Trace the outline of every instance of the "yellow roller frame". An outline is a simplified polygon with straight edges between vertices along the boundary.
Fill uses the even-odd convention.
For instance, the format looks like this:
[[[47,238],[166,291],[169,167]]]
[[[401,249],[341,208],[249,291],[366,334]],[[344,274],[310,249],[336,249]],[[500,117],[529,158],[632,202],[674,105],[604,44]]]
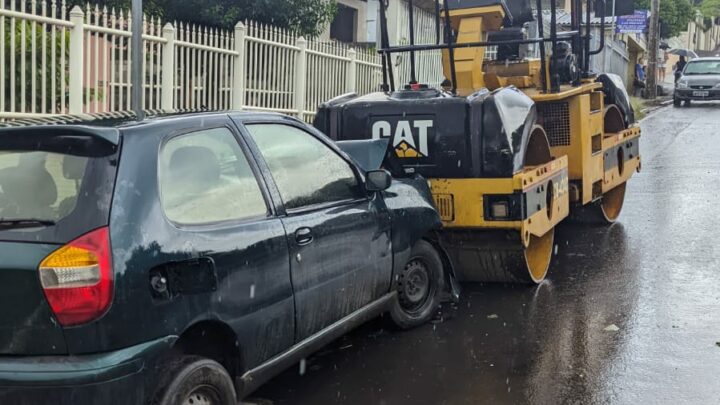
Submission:
[[[431,189],[446,229],[494,229],[517,230],[522,236],[523,245],[528,246],[531,236],[541,237],[569,215],[568,177],[568,158],[563,156],[541,166],[529,167],[510,178],[474,179],[430,179]],[[525,220],[505,221],[485,220],[484,195],[507,195],[515,193],[544,193],[551,184],[552,194],[551,213],[544,209],[536,212]]]

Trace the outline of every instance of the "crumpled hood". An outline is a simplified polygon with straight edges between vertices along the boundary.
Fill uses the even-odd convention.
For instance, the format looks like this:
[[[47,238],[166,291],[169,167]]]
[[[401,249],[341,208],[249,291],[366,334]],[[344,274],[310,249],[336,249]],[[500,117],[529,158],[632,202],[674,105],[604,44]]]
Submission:
[[[380,169],[387,154],[389,138],[378,139],[343,141],[336,142],[337,146],[343,151],[352,157],[361,168],[366,171],[376,170]]]

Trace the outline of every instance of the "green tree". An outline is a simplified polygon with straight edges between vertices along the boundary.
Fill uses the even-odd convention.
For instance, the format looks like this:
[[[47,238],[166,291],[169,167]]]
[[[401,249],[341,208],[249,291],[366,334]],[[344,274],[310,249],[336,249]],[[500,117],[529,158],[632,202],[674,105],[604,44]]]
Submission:
[[[169,22],[174,20],[232,29],[238,21],[251,20],[289,29],[307,37],[316,37],[324,31],[335,16],[337,5],[335,0],[143,0],[143,8],[146,13],[160,16]],[[101,4],[116,8],[129,9],[131,5],[131,0],[101,0]],[[76,4],[81,4],[83,0],[74,0]]]
[[[700,9],[703,15],[707,18],[720,17],[720,0],[704,0],[700,6]]]
[[[668,38],[676,36],[687,29],[688,23],[694,19],[695,15],[695,9],[689,0],[660,0],[660,20],[663,26],[663,36]],[[649,10],[651,0],[635,0],[635,9],[645,9]]]

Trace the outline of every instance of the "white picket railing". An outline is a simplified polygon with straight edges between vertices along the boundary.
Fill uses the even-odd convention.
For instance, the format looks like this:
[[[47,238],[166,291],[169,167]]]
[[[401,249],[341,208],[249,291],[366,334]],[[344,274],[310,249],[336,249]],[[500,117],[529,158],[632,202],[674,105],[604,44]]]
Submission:
[[[351,49],[347,45],[306,40],[286,30],[250,22],[238,23],[232,32],[180,22],[163,23],[160,19],[146,16],[143,25],[144,62],[142,77],[144,81],[143,103],[146,110],[207,110],[243,109],[283,112],[311,120],[319,103],[347,92],[367,93],[378,90],[381,79],[381,68],[378,55],[372,51]],[[65,0],[37,1],[0,0],[0,119],[9,119],[64,114],[97,113],[130,109],[131,19],[128,11],[88,5],[68,10]]]
[[[435,88],[439,88],[444,79],[442,60],[442,54],[440,50],[415,52],[416,67],[415,72],[417,81]],[[435,44],[437,39],[435,16],[434,12],[413,5],[415,44]],[[409,44],[409,2],[401,1],[398,15],[399,45]],[[404,85],[410,82],[410,53],[402,53],[395,58],[399,85]],[[440,35],[440,41],[444,41],[442,29]]]

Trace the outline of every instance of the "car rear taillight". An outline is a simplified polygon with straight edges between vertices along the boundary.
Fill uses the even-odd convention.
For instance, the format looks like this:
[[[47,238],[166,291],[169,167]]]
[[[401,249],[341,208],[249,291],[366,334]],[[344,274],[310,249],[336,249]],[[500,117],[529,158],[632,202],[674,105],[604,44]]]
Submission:
[[[111,254],[108,227],[97,229],[74,240],[52,253],[43,260],[39,267],[40,279],[46,297],[52,310],[60,324],[64,326],[70,326],[89,322],[102,316],[108,308],[112,300],[113,292],[113,274],[111,264]]]

